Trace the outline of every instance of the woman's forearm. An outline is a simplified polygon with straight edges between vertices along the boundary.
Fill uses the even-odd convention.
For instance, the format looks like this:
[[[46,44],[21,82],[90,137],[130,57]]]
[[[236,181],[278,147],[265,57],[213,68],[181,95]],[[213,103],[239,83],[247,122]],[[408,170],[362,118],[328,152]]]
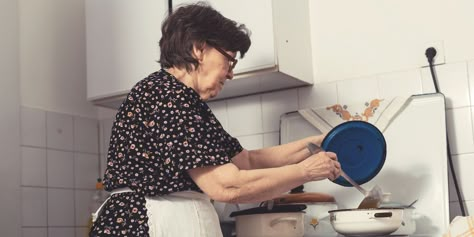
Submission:
[[[203,191],[209,195],[213,199],[217,201],[236,203],[253,203],[268,200],[276,197],[303,183],[310,181],[303,169],[296,164],[277,168],[260,169],[252,170],[240,170],[229,163],[209,172],[205,171],[206,167],[200,175],[195,171],[190,173],[193,178]]]
[[[307,143],[310,142],[320,145],[324,137],[323,135],[319,136],[314,136],[308,137],[289,143],[267,148],[263,148],[258,150],[253,150],[249,151],[249,161],[250,169],[263,168],[279,167],[285,165],[294,164],[299,162],[305,159],[310,156],[310,154],[306,147]]]

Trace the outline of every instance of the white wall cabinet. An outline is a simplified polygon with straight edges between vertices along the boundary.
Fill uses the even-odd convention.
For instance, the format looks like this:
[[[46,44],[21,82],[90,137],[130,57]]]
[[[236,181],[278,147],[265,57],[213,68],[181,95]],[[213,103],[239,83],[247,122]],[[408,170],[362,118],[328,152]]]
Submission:
[[[132,88],[135,83],[161,67],[157,62],[160,54],[158,42],[161,36],[161,24],[168,10],[167,1],[159,0],[142,0],[138,1],[120,0],[86,0],[87,76],[87,96],[89,100],[111,99],[115,96],[121,96]]]
[[[120,0],[86,0],[87,65],[87,78],[88,100],[100,105],[117,108],[133,85],[149,74],[159,69],[160,65],[156,62],[159,58],[159,47],[158,43],[161,36],[160,30],[162,21],[167,15],[168,1],[160,0],[142,0],[138,1]],[[246,25],[251,32],[252,45],[243,59],[239,61],[234,71],[234,79],[227,82],[225,87],[215,99],[221,99],[290,88],[308,85],[312,83],[312,71],[305,68],[311,65],[311,58],[294,62],[293,58],[281,59],[289,55],[305,55],[309,53],[308,49],[297,46],[304,38],[291,36],[293,30],[285,23],[295,21],[294,11],[290,14],[281,14],[286,10],[280,7],[275,10],[274,0],[261,0],[257,1],[243,0],[237,2],[222,0],[210,0],[209,4],[230,19]],[[197,2],[188,0],[172,0],[174,8],[184,3]],[[289,29],[277,31],[280,27],[274,27],[274,22],[283,23],[284,28]],[[283,33],[292,37],[290,43],[286,37],[280,37]],[[304,17],[298,17],[299,21],[308,20]],[[278,65],[279,58],[286,64]],[[281,50],[282,55],[276,50]]]
[[[259,1],[249,0],[232,1],[224,0],[208,0],[209,4],[224,16],[241,24],[245,24],[247,28],[251,31],[251,38],[252,44],[244,59],[239,61],[233,73],[237,74],[268,68],[275,67],[276,63],[272,13],[272,0],[257,0]],[[197,1],[183,0],[173,0],[173,7],[174,9],[180,5]]]

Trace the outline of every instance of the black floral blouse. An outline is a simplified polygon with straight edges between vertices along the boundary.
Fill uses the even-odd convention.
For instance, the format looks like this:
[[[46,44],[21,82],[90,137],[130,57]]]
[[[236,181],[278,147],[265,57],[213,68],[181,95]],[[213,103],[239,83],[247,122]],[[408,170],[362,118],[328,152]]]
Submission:
[[[193,168],[225,164],[230,162],[231,158],[243,150],[239,142],[225,131],[208,106],[192,88],[187,87],[163,69],[150,75],[136,84],[132,89],[118,111],[113,126],[107,158],[107,167],[104,177],[104,184],[107,191],[125,187],[131,188],[134,192],[114,194],[104,206],[99,216],[91,229],[90,236],[148,236],[147,211],[145,205],[145,196],[163,195],[175,192],[190,190],[202,192],[190,177],[186,171]]]

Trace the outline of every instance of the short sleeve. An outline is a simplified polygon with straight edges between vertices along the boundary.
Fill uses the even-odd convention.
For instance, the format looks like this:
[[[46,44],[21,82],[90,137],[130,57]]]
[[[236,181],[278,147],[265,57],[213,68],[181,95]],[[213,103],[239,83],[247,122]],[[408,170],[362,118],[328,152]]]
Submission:
[[[160,151],[164,160],[164,164],[169,174],[176,176],[189,169],[206,166],[220,165],[229,163],[234,156],[243,150],[237,139],[229,135],[223,128],[207,105],[202,101],[190,96],[188,91],[183,90],[177,90],[167,94],[167,98],[158,107],[159,111],[155,112],[152,117],[158,129],[154,132],[159,141]]]

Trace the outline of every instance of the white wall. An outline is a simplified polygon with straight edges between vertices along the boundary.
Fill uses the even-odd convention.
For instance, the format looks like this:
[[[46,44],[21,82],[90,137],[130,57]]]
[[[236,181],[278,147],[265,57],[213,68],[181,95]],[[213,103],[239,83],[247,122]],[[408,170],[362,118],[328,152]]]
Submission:
[[[97,114],[96,107],[86,100],[86,69],[85,24],[84,0],[71,0],[67,1],[59,0],[19,0],[20,34],[20,60],[21,104],[28,107],[68,114],[96,118]]]
[[[19,214],[21,197],[19,192],[20,176],[20,167],[19,136],[20,132],[19,117],[19,106],[20,102],[19,93],[18,70],[19,66],[18,61],[18,5],[16,0],[7,0],[5,1],[0,1],[0,33],[1,37],[0,42],[0,73],[1,77],[0,82],[0,107],[2,111],[0,113],[0,149],[2,152],[0,156],[0,187],[1,191],[0,200],[0,228],[2,236],[20,236],[20,212]]]

